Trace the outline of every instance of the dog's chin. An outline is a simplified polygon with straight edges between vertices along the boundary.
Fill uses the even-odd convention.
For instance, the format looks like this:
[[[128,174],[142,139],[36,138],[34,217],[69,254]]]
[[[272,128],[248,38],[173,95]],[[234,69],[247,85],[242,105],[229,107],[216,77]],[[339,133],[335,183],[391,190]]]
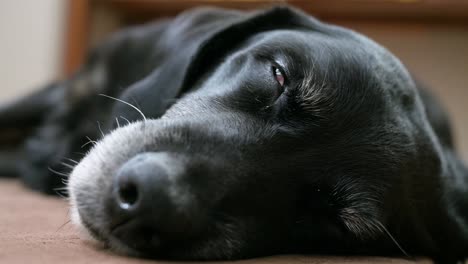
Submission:
[[[104,247],[105,245],[104,241],[101,241],[98,237],[93,231],[86,227],[84,223],[76,206],[72,204],[70,208],[70,219],[72,223],[75,227],[78,234],[81,239],[87,243],[91,244],[97,247]]]
[[[141,258],[145,257],[149,257],[149,255],[141,252],[137,250],[130,247],[121,241],[111,236],[110,236],[108,240],[105,244],[106,247],[113,252],[120,255],[135,257]]]
[[[85,240],[94,240],[93,236],[91,234],[88,230],[83,224],[81,217],[76,206],[74,205],[72,205],[70,209],[70,219],[71,221],[77,229],[78,232],[81,238]]]
[[[91,228],[90,225],[85,222],[80,215],[80,214],[75,206],[71,207],[70,215],[72,223],[76,226],[79,235],[81,239],[85,241],[86,243],[98,248],[104,248],[109,250],[117,254],[122,255],[134,257],[144,257],[143,253],[137,250],[132,248],[110,234],[106,234],[97,228]]]

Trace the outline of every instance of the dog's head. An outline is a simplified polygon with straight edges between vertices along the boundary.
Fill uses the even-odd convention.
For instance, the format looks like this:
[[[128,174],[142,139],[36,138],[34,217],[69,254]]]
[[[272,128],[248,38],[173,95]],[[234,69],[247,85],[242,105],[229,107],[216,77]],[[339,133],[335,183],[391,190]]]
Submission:
[[[286,8],[277,8],[264,12],[256,13],[217,32],[199,48],[186,70],[181,88],[186,91],[162,118],[135,121],[108,134],[92,149],[71,174],[69,188],[75,221],[86,228],[94,237],[125,253],[173,258],[217,259],[222,258],[237,258],[283,252],[400,252],[393,239],[406,243],[405,231],[413,231],[416,238],[425,227],[415,227],[416,218],[426,216],[417,199],[436,182],[429,171],[440,171],[436,140],[424,114],[424,109],[411,78],[399,61],[381,46],[355,32],[322,23],[297,11]],[[132,90],[128,97],[152,97],[151,88]],[[419,177],[426,178],[417,191],[412,190]]]

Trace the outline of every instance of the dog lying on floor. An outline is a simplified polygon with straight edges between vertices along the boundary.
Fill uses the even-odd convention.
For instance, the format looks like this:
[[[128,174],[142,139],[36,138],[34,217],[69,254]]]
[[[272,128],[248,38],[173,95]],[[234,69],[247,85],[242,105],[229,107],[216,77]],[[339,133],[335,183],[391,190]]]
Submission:
[[[271,254],[292,253],[397,255],[426,255],[445,261],[462,259],[468,255],[468,239],[467,170],[454,153],[448,122],[442,109],[430,95],[419,89],[403,65],[385,49],[362,35],[340,27],[325,24],[297,10],[286,7],[278,7],[267,10],[247,12],[210,8],[190,10],[172,19],[122,31],[92,51],[83,67],[70,79],[53,84],[34,94],[1,108],[0,123],[4,135],[8,130],[12,142],[24,142],[18,158],[18,173],[31,188],[51,194],[63,184],[60,175],[71,169],[68,185],[73,221],[97,240],[122,253],[136,256],[176,259],[237,259]]]

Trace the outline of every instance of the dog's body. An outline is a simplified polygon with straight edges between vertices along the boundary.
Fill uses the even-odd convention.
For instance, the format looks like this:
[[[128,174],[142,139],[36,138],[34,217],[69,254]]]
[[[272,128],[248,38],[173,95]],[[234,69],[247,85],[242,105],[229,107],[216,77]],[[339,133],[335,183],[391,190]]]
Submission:
[[[423,254],[442,259],[461,259],[468,255],[467,170],[454,153],[448,122],[442,109],[425,91],[419,90],[401,63],[382,47],[354,32],[322,23],[298,11],[283,7],[254,13],[215,9],[199,9],[186,12],[173,19],[123,31],[93,51],[80,71],[70,79],[53,85],[27,98],[1,109],[0,124],[4,131],[33,131],[23,145],[19,171],[25,182],[34,189],[49,192],[61,185],[61,178],[54,173],[68,169],[64,158],[81,161],[71,173],[69,187],[74,221],[99,240],[124,253],[137,255],[189,259],[215,259],[238,258],[278,253],[395,254]],[[82,160],[80,154],[95,145]],[[124,101],[136,105],[138,111]]]

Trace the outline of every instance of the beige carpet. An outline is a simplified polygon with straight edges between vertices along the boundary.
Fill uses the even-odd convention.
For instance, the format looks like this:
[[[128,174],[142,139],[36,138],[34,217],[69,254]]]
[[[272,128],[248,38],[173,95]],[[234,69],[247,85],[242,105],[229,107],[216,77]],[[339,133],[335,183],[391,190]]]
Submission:
[[[129,258],[115,255],[102,249],[97,248],[90,243],[81,241],[74,228],[68,221],[68,206],[66,201],[57,198],[44,196],[30,191],[25,188],[16,180],[10,180],[0,179],[0,263],[12,264],[17,263],[169,263],[165,261],[152,261]],[[402,259],[358,257],[303,256],[276,256],[272,257],[233,262],[242,264],[295,263],[325,264],[330,263],[412,263],[415,262]],[[418,260],[417,263],[432,263],[427,260]]]

